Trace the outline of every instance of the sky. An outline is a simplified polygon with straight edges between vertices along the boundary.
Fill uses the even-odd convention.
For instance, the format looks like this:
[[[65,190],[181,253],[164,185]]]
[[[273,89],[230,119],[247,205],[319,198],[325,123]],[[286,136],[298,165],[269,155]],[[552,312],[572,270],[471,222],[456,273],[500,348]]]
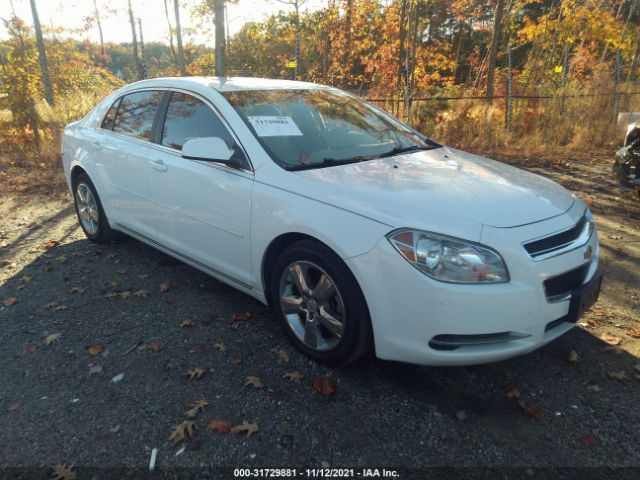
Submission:
[[[41,24],[69,29],[83,29],[85,18],[94,12],[93,0],[36,0]],[[127,10],[127,0],[96,0],[101,13],[105,42],[131,42],[131,33]],[[269,14],[282,10],[287,11],[293,9],[275,0],[239,0],[236,5],[230,4],[226,7],[229,33],[237,32],[245,22],[261,20]],[[145,42],[160,41],[168,43],[168,29],[164,7],[164,0],[131,0],[135,16],[141,17]],[[181,22],[184,29],[196,27],[190,9],[202,0],[181,0]],[[29,23],[33,23],[29,0],[12,0],[17,16]],[[12,14],[10,0],[0,0],[0,19],[9,19]],[[89,32],[73,35],[79,38],[88,38],[93,41],[99,41],[98,29],[94,26]],[[328,2],[320,0],[307,0],[302,11],[318,8]],[[199,43],[210,42],[212,38],[197,34],[187,39]],[[6,38],[8,33],[0,21],[0,38]],[[116,14],[106,14],[106,8],[118,10]],[[168,0],[171,9],[174,0]],[[173,25],[173,15],[171,10],[171,20]]]

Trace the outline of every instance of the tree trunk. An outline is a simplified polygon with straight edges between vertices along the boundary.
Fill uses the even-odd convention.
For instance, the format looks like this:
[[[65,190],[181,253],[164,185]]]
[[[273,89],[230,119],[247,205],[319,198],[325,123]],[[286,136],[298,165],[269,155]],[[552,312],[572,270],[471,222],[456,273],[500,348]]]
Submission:
[[[105,50],[103,32],[99,11],[97,4],[97,0],[93,0],[94,6],[96,23],[99,31],[100,43],[101,54],[104,58],[105,54]]]
[[[215,73],[217,77],[225,77],[225,51],[226,47],[225,42],[224,8],[224,0],[214,0],[215,42]]]
[[[176,28],[176,35],[178,50],[178,65],[181,76],[186,76],[184,50],[182,40],[182,35],[180,19],[179,5],[178,0],[174,0],[174,8]]]
[[[43,87],[44,85],[45,98],[49,105],[54,106],[54,101],[48,67],[45,47],[40,23],[35,0],[30,0],[30,2],[33,18],[37,44],[39,55],[39,61],[41,72]]]
[[[138,18],[138,24],[140,36],[140,50],[141,56],[142,74],[142,78],[145,79],[147,78],[147,68],[144,43],[143,33],[141,20],[142,19]]]
[[[165,14],[168,26],[169,34],[169,38],[170,50],[174,61],[177,65],[177,56],[174,44],[173,29],[170,19],[169,10],[167,0],[164,0]]]
[[[132,46],[134,61],[137,71],[138,75],[138,79],[141,80],[144,78],[144,74],[141,62],[139,57],[138,50],[138,46],[136,29],[134,17],[132,8],[131,4],[131,0],[128,0],[128,7],[129,17],[132,35]]]
[[[494,94],[494,82],[496,63],[496,58],[501,37],[502,21],[504,12],[505,0],[498,0],[495,13],[494,22],[494,30],[491,43],[490,56],[489,55],[487,78],[486,98],[488,103],[492,103]]]
[[[397,71],[397,79],[396,90],[398,93],[402,92],[402,82],[405,59],[405,53],[404,55],[405,47],[406,28],[405,21],[406,23],[407,6],[407,0],[402,0],[401,7],[400,19],[399,24],[399,47]]]

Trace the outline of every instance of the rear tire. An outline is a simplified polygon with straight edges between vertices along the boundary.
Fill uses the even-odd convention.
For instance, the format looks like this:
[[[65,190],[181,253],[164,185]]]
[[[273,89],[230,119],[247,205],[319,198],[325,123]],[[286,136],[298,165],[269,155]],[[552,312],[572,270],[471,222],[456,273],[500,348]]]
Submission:
[[[108,243],[117,239],[121,234],[111,229],[95,187],[86,173],[81,173],[75,179],[73,183],[74,204],[79,223],[86,236],[91,242],[99,244]]]
[[[275,263],[270,275],[269,292],[272,303],[274,315],[283,326],[294,345],[308,356],[321,363],[336,365],[344,365],[354,361],[373,348],[373,337],[369,313],[364,296],[354,276],[339,256],[322,243],[312,240],[302,240],[285,248]]]

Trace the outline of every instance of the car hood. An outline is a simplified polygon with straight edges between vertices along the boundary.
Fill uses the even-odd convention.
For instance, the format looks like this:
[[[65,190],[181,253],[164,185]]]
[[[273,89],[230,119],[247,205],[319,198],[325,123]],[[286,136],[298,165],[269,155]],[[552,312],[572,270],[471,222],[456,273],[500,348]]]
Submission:
[[[427,224],[432,215],[450,217],[494,227],[512,227],[536,222],[562,214],[572,206],[574,199],[572,194],[553,181],[494,160],[443,147],[435,149],[339,166],[294,172],[308,181],[303,181],[304,195],[344,208],[397,227],[404,227]]]

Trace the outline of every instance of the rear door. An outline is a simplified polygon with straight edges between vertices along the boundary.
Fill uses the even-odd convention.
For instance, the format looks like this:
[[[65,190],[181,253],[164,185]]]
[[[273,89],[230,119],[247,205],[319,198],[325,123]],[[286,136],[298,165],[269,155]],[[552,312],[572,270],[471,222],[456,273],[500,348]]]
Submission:
[[[158,90],[144,90],[127,94],[118,99],[103,121],[102,128],[107,134],[97,147],[99,151],[97,166],[104,184],[108,191],[107,195],[111,220],[116,222],[115,228],[123,228],[149,236],[154,235],[154,226],[149,195],[148,177],[156,165],[152,163],[154,148],[152,141],[156,118],[165,92]]]
[[[165,169],[152,171],[149,177],[150,199],[154,206],[154,219],[158,234],[158,241],[217,274],[245,285],[251,285],[250,235],[251,200],[253,185],[253,174],[243,149],[226,124],[207,100],[194,94],[178,91],[168,93],[158,127],[157,140],[161,146],[155,153],[154,161]],[[183,159],[181,155],[182,147],[187,140],[201,137],[218,137],[223,139],[230,148],[234,149],[236,158],[245,168],[236,169],[213,162]]]

